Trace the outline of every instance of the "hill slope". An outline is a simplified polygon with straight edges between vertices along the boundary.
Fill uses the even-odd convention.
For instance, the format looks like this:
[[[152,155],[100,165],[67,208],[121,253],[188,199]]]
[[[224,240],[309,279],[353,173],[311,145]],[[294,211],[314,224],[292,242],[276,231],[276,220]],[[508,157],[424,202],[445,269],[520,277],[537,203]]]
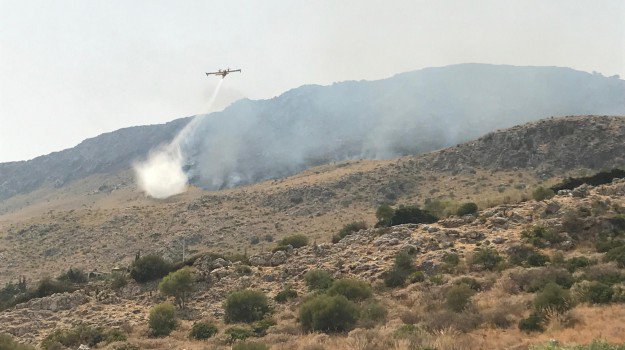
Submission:
[[[223,111],[206,116],[197,130],[184,144],[192,183],[207,188],[216,189],[291,175],[311,166],[355,158],[377,159],[425,152],[446,147],[469,140],[496,129],[555,115],[590,114],[625,114],[625,81],[559,67],[521,67],[478,64],[464,64],[402,73],[390,78],[376,81],[349,81],[326,86],[304,86],[289,91],[273,99],[256,101],[240,100]],[[57,187],[97,174],[113,174],[129,167],[133,161],[145,157],[151,148],[168,141],[189,119],[180,119],[167,124],[124,129],[87,140],[74,148],[26,161],[0,164],[0,200],[33,191],[45,185]]]

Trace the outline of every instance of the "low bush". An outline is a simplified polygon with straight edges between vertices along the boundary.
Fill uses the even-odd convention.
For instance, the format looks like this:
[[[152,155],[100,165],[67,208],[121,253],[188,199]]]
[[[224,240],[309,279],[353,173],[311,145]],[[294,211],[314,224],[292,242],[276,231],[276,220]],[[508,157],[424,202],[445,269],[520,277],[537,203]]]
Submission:
[[[362,327],[367,328],[372,328],[380,324],[384,324],[386,321],[388,313],[386,307],[376,301],[371,303],[367,303],[364,307],[363,305],[360,316],[359,323]]]
[[[425,281],[425,274],[421,271],[415,271],[408,276],[408,279],[410,283],[419,283]]]
[[[309,240],[307,236],[303,234],[294,234],[285,237],[278,241],[276,245],[284,247],[290,245],[294,248],[299,248],[308,245]]]
[[[550,260],[549,256],[546,255],[539,252],[532,252],[527,258],[527,264],[530,266],[534,267],[538,267],[545,266]]]
[[[544,321],[542,315],[536,312],[532,312],[527,318],[519,320],[518,328],[522,331],[527,332],[541,332],[544,330],[543,323]]]
[[[534,299],[533,303],[535,310],[542,312],[548,309],[552,309],[561,312],[568,310],[573,306],[570,294],[569,292],[556,283],[550,282],[544,287],[542,291],[538,292]]]
[[[298,294],[296,290],[295,290],[290,286],[289,285],[275,295],[274,299],[275,301],[281,303],[287,302],[289,300],[297,298]]]
[[[540,226],[535,226],[531,228],[523,231],[521,235],[524,238],[535,247],[542,248],[563,242],[565,239],[563,236],[557,233],[550,229]]]
[[[385,272],[383,278],[384,278],[384,282],[386,286],[391,288],[398,287],[405,285],[406,280],[410,273],[410,272],[394,266],[389,270]]]
[[[227,335],[229,344],[230,343],[234,343],[236,341],[241,341],[245,340],[253,335],[252,331],[250,329],[236,326],[232,326],[234,327],[227,328],[224,332],[225,335]]]
[[[0,334],[0,349],[5,350],[35,350],[35,348],[31,346],[24,344],[19,343],[13,340],[11,336],[8,334]]]
[[[413,206],[401,206],[394,210],[394,214],[390,221],[390,226],[405,224],[429,224],[438,221],[438,218],[424,210],[422,210],[417,206],[411,205]]]
[[[478,248],[473,254],[471,258],[471,265],[476,265],[480,266],[485,269],[491,271],[496,269],[503,259],[496,250],[488,247]]]
[[[192,272],[189,268],[186,267],[170,273],[166,276],[163,279],[159,284],[158,288],[161,293],[165,295],[174,297],[177,305],[184,308],[186,300],[193,289],[193,284],[194,280]]]
[[[591,266],[584,268],[579,278],[582,280],[597,281],[609,285],[613,285],[625,281],[625,276],[622,271],[622,270],[612,264],[608,263],[609,264],[600,264]]]
[[[334,282],[327,292],[330,295],[343,295],[348,299],[352,301],[361,301],[370,298],[372,294],[372,289],[370,285],[362,280],[345,278],[334,281]]]
[[[92,347],[101,342],[107,343],[126,340],[126,336],[118,330],[114,329],[106,329],[102,327],[93,327],[86,325],[80,325],[70,329],[57,329],[51,333],[42,340],[41,347],[46,350],[50,350],[59,348],[59,346],[73,348],[84,344]]]
[[[391,220],[394,215],[395,212],[393,208],[387,204],[381,204],[376,211],[376,216],[377,220],[376,227],[386,227],[391,226]]]
[[[252,270],[250,266],[246,265],[236,265],[235,268],[235,272],[241,275],[250,275],[252,274]]]
[[[344,226],[332,239],[333,243],[337,243],[343,238],[351,234],[367,228],[366,222],[362,221],[355,221]]]
[[[453,329],[464,333],[469,332],[479,327],[483,321],[483,317],[472,308],[468,308],[463,311],[459,312],[444,309],[439,311],[431,311],[427,316],[424,323],[425,329],[431,332],[439,332]]]
[[[341,295],[330,296],[326,295],[319,295],[309,299],[302,304],[300,308],[299,318],[303,328],[307,331],[320,331],[328,333],[341,332],[351,330],[355,325],[359,317],[360,311],[358,305],[350,301],[345,297]]]
[[[88,280],[88,276],[81,269],[77,269],[71,268],[58,277],[57,276],[57,280],[62,281],[66,281],[70,283],[78,284],[82,284],[87,282]]]
[[[308,271],[304,276],[305,283],[310,291],[323,291],[327,290],[331,286],[334,281],[334,279],[328,271],[320,269],[314,269]]]
[[[159,279],[168,274],[173,269],[170,263],[158,255],[145,255],[147,256],[140,257],[134,261],[131,267],[131,276],[136,282],[143,283]]]
[[[466,276],[458,279],[454,281],[454,285],[458,285],[463,284],[467,285],[470,288],[476,292],[481,290],[482,286],[480,282],[479,282],[475,279],[471,277]]]
[[[167,336],[177,327],[177,322],[175,316],[175,311],[174,306],[170,303],[166,302],[157,305],[152,308],[149,313],[148,322],[151,334],[156,337]]]
[[[213,323],[205,322],[200,321],[193,324],[189,334],[190,338],[198,340],[203,340],[208,339],[212,337],[218,333],[218,329]]]
[[[456,214],[460,216],[477,214],[478,208],[477,204],[476,204],[472,202],[467,202],[469,203],[465,203],[461,204],[456,213]]]
[[[241,342],[237,343],[232,346],[232,350],[269,350],[270,346],[264,343],[254,342]]]
[[[471,298],[476,292],[468,285],[464,283],[461,283],[452,287],[446,292],[445,299],[446,306],[451,310],[455,312],[462,312],[471,301]]]
[[[617,247],[608,250],[605,256],[605,260],[608,261],[615,261],[620,268],[625,268],[625,245]]]
[[[266,335],[268,329],[272,326],[276,325],[276,321],[274,319],[270,318],[265,318],[263,319],[258,321],[252,322],[251,327],[252,331],[255,335],[260,337]]]
[[[263,319],[271,310],[269,306],[268,299],[264,293],[256,290],[245,289],[230,293],[224,303],[225,318],[227,323],[238,322],[244,322],[249,323]]]
[[[541,186],[539,186],[532,191],[532,198],[537,201],[541,201],[547,199],[549,199],[555,196],[555,192],[551,189],[549,188],[545,188]]]
[[[128,281],[125,274],[120,273],[116,272],[111,275],[110,285],[111,283],[111,288],[114,290],[118,290],[124,287],[128,284]]]
[[[442,262],[445,264],[447,268],[452,268],[458,266],[460,262],[460,258],[458,254],[457,253],[449,252],[445,252],[442,258]]]
[[[573,276],[566,269],[562,269],[550,267],[540,267],[538,268],[531,268],[519,270],[510,273],[510,278],[516,283],[522,291],[529,292],[534,292],[544,288],[549,283],[554,283],[559,285],[562,287],[567,289],[571,287],[573,283]]]
[[[580,257],[574,257],[569,259],[565,261],[565,264],[567,268],[570,272],[573,272],[580,268],[588,267],[591,263],[589,259],[583,256],[578,256]]]
[[[609,286],[605,284],[598,282],[591,282],[588,291],[588,300],[594,304],[609,303],[612,299],[614,293],[613,289]]]

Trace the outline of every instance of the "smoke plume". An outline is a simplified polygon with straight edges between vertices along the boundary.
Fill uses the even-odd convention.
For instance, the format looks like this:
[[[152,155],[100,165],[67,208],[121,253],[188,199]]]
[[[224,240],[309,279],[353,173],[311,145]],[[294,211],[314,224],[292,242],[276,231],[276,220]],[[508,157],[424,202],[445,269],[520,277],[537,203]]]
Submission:
[[[142,162],[135,163],[133,167],[135,172],[138,185],[146,194],[154,198],[163,199],[184,192],[187,188],[188,178],[183,168],[185,160],[181,147],[190,133],[192,133],[201,122],[204,115],[197,115],[184,127],[168,145],[162,146],[156,150],[151,152],[147,159]],[[215,101],[224,80],[219,80],[218,84],[208,102],[204,110],[210,110]]]

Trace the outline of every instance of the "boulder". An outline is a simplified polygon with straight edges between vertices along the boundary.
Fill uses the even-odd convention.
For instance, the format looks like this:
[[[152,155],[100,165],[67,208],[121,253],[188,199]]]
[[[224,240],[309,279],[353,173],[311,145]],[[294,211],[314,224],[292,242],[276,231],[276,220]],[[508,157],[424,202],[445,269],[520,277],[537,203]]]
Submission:
[[[250,264],[254,266],[270,266],[273,255],[271,252],[264,252],[266,253],[261,253],[250,257],[249,260]]]
[[[286,262],[287,258],[287,254],[283,251],[282,252],[281,250],[274,253],[270,261],[270,263],[273,267],[274,266],[280,265]]]

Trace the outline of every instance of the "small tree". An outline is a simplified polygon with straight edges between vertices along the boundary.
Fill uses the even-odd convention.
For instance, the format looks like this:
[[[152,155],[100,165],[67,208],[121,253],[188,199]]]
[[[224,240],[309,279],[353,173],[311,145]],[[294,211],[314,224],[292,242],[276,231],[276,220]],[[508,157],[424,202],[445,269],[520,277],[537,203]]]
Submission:
[[[165,302],[166,303],[159,304],[153,307],[150,311],[148,321],[149,327],[153,335],[158,337],[163,336],[167,336],[176,328],[177,324],[175,317],[175,311],[174,307],[171,303]]]
[[[286,246],[290,245],[294,248],[299,248],[307,245],[309,241],[308,237],[306,235],[302,234],[292,234],[294,235],[290,235],[283,238],[277,242],[277,247],[278,251],[281,247],[286,247]]]
[[[259,291],[247,289],[236,291],[229,294],[224,304],[226,322],[244,322],[249,323],[263,319],[271,310],[268,303],[268,299],[265,294]]]
[[[546,285],[542,291],[537,294],[534,300],[534,308],[538,311],[543,311],[547,309],[554,309],[561,312],[568,310],[572,307],[572,301],[569,292],[557,284],[552,282],[551,282]]]
[[[172,270],[171,264],[158,255],[148,255],[137,258],[133,263],[131,269],[131,277],[140,283],[143,283],[159,279],[168,274]]]
[[[188,295],[193,291],[193,274],[189,268],[184,268],[177,271],[169,273],[168,275],[163,278],[158,287],[159,291],[165,295],[174,297],[177,305],[184,309]]]
[[[376,217],[378,221],[376,225],[376,227],[386,227],[391,225],[391,220],[394,214],[394,209],[390,206],[387,204],[381,204],[376,211]]]
[[[474,252],[473,256],[470,263],[480,265],[484,268],[491,271],[495,269],[503,259],[496,250],[486,247],[484,248],[480,248]]]

